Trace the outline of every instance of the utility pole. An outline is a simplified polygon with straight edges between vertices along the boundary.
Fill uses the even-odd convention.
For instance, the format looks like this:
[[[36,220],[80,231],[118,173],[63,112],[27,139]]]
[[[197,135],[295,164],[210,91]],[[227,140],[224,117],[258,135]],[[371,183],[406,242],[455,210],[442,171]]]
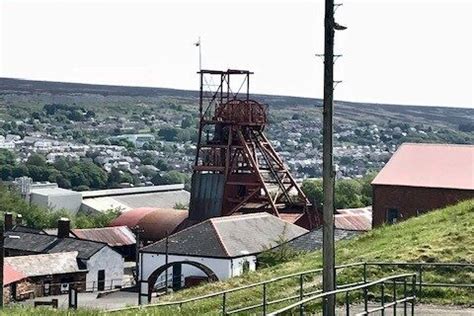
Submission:
[[[165,275],[165,280],[166,294],[168,294],[168,285],[169,287],[168,280],[168,264],[169,256],[168,258],[169,246],[169,235],[168,231],[166,231],[166,235],[165,250],[166,255],[165,256],[165,264],[166,268]]]
[[[0,309],[3,309],[4,305],[3,295],[4,285],[4,253],[5,255],[4,248],[4,238],[5,240],[4,231],[4,226],[3,222],[0,226],[0,248],[1,246],[0,253],[0,285],[1,289],[0,302]]]
[[[202,59],[201,42],[201,38],[199,37],[197,42],[194,44],[197,48],[198,46],[199,52],[199,71],[203,70],[202,69]]]
[[[140,260],[139,254],[141,239],[140,241],[141,237],[140,235],[143,231],[143,229],[141,229],[138,225],[136,226],[135,226],[133,231],[134,231],[136,239],[135,250],[135,273],[136,271],[135,280],[136,284],[139,285],[140,278],[139,276],[141,271],[140,270],[139,266]]]
[[[328,292],[336,289],[335,268],[334,227],[334,215],[335,209],[334,204],[335,172],[333,162],[333,102],[334,80],[333,72],[334,60],[334,41],[335,29],[340,30],[346,29],[345,27],[337,24],[334,18],[334,0],[325,0],[325,23],[324,66],[324,91],[323,114],[323,291]],[[331,295],[324,301],[323,312],[324,316],[335,316],[335,295]]]

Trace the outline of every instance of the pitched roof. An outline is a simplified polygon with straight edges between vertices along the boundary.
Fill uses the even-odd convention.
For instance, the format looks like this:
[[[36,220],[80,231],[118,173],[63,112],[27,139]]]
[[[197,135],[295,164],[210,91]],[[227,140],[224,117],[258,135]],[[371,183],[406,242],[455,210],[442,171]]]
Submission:
[[[446,188],[453,189],[474,190],[474,145],[434,144],[416,144],[406,143],[401,145],[389,161],[372,182],[373,185],[391,185],[434,188]]]
[[[55,236],[44,234],[21,232],[13,232],[9,231],[4,234],[10,238],[5,238],[5,249],[11,249],[36,253],[51,253],[64,252],[77,251],[78,253],[77,257],[80,259],[88,259],[98,251],[108,245],[102,243],[74,238],[59,238]]]
[[[361,231],[367,231],[372,229],[372,215],[371,206],[367,207],[347,209],[343,209],[337,210],[338,214],[335,214],[335,228],[346,230]]]
[[[284,244],[275,247],[270,251],[276,251],[285,245],[296,251],[307,252],[322,249],[323,241],[323,229],[324,228],[320,227],[298,237]],[[347,230],[335,228],[334,233],[334,237],[335,241],[352,238],[362,233],[363,232],[357,231]]]
[[[77,251],[78,253],[77,258],[87,260],[100,250],[108,245],[103,243],[92,241],[73,238],[57,238],[57,241],[50,245],[46,251],[49,253],[61,253],[73,251]]]
[[[284,221],[274,216],[267,213],[250,214],[213,218],[197,224],[170,236],[168,244],[170,254],[189,255],[207,257],[236,257],[245,255],[258,253],[264,250],[275,246],[285,240],[291,240],[307,232],[307,230],[296,225]],[[166,240],[162,239],[156,243],[142,249],[143,252],[156,253],[164,253],[166,246]]]
[[[8,262],[8,259],[4,264],[4,278],[3,283],[4,281],[4,286],[17,282],[26,278],[27,276],[13,268]]]
[[[16,270],[20,272],[27,277],[32,277],[49,275],[81,272],[85,272],[88,270],[80,270],[77,260],[78,251],[68,252],[53,254],[45,254],[22,256],[9,257],[5,258],[5,262]]]
[[[136,243],[135,235],[133,233],[127,226],[116,226],[114,227],[95,228],[87,229],[73,229],[72,232],[74,235],[81,239],[90,240],[105,243],[112,247],[132,245]]]

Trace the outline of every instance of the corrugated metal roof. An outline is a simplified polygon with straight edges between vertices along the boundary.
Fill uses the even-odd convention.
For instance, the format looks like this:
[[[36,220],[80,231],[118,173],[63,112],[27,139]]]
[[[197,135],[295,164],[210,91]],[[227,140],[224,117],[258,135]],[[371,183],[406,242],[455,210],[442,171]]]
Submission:
[[[80,270],[77,260],[78,251],[74,251],[72,252],[67,252],[51,254],[44,254],[24,256],[9,257],[5,258],[5,262],[16,270],[20,272],[27,277],[32,277],[49,275],[70,273],[85,272],[88,270]]]
[[[474,190],[474,145],[434,144],[416,144],[406,143],[401,145],[386,165],[375,178],[372,182],[373,185],[390,185],[420,187],[444,188],[470,190]]]
[[[175,184],[173,185],[162,185],[158,186],[138,187],[133,188],[111,189],[101,190],[87,191],[81,192],[84,199],[88,198],[108,196],[128,195],[132,194],[151,193],[155,192],[174,191],[178,190],[179,191],[184,189],[184,184]]]
[[[147,193],[122,195],[88,198],[83,200],[82,204],[88,208],[98,211],[104,211],[110,209],[119,209],[123,212],[127,212],[133,209],[145,207],[162,208],[173,208],[177,204],[189,204],[190,193],[184,190],[176,190],[174,191],[163,191]]]
[[[190,255],[206,257],[226,257],[226,258],[258,253],[266,249],[277,245],[283,240],[291,240],[309,231],[293,224],[284,221],[274,216],[267,213],[257,213],[253,214],[229,216],[209,219],[174,234],[169,237],[169,253],[184,255]],[[142,249],[144,252],[159,253],[165,253],[165,240],[163,239],[158,242]]]
[[[27,276],[20,272],[16,270],[7,262],[5,262],[4,265],[4,276],[3,283],[4,281],[4,286],[17,282],[26,278]]]
[[[79,238],[89,240],[101,242],[105,243],[112,247],[132,245],[136,243],[135,235],[133,233],[127,226],[117,226],[115,227],[94,228],[90,229],[73,229],[72,233]]]
[[[167,232],[171,235],[175,230],[188,216],[188,211],[184,210],[153,208],[139,208],[122,214],[111,222],[111,226],[126,226],[132,229],[138,225],[143,230],[142,237],[147,240],[156,241],[165,237]]]

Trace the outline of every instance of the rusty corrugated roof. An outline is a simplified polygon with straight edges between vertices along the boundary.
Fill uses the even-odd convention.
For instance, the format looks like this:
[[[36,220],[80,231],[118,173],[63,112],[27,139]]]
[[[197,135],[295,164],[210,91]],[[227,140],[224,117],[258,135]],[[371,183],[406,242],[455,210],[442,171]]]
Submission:
[[[88,229],[73,229],[72,233],[79,238],[89,240],[105,243],[111,247],[132,245],[136,243],[135,236],[131,230],[126,226],[117,226],[113,227],[96,228]]]
[[[416,144],[406,143],[401,145],[386,165],[375,178],[372,182],[373,185],[390,185],[420,187],[460,189],[467,190],[474,190],[474,145],[436,144]]]

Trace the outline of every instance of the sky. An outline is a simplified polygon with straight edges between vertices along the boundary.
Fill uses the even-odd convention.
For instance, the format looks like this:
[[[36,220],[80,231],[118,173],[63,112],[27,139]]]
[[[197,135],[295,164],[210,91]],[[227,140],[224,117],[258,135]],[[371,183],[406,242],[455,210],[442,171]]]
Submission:
[[[198,90],[198,50],[193,44],[200,36],[202,44],[202,64],[204,69],[248,69],[255,72],[251,80],[251,92],[270,94],[321,98],[323,94],[323,62],[316,54],[324,52],[324,1],[280,0],[230,0],[208,1],[194,0],[0,0],[0,76],[27,79],[187,89]],[[349,29],[336,32],[335,53],[344,55],[335,62],[335,80],[343,80],[335,89],[335,99],[360,102],[473,107],[473,0],[340,0],[344,4],[336,10],[336,21]]]

